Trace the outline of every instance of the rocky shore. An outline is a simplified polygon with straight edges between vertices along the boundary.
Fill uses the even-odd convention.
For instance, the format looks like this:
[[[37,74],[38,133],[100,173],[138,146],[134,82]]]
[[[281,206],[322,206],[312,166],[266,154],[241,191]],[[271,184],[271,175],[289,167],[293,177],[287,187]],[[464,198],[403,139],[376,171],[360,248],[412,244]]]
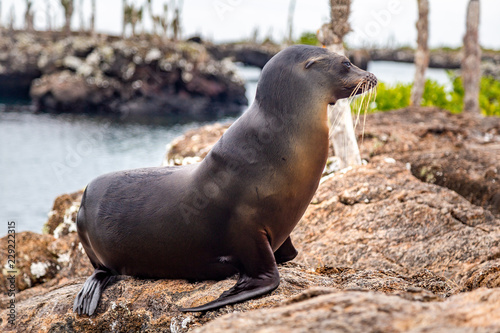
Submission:
[[[244,82],[236,73],[235,62],[262,68],[272,56],[281,50],[281,46],[270,43],[263,44],[241,43],[218,45],[204,42],[198,38],[176,42],[165,42],[146,36],[140,39],[124,39],[105,35],[93,36],[76,34],[68,37],[59,33],[40,32],[4,31],[0,43],[0,96],[8,97],[31,98],[36,111],[56,113],[88,113],[104,115],[117,115],[124,119],[136,119],[159,116],[178,116],[199,119],[214,119],[221,116],[239,114],[247,104]],[[358,66],[366,69],[369,61],[376,60],[403,62],[414,62],[414,51],[410,49],[387,50],[383,49],[349,50],[346,55]],[[461,55],[459,51],[438,50],[431,53],[430,67],[455,69],[460,67]],[[483,73],[500,80],[500,53],[486,51],[483,55]]]
[[[368,161],[365,165],[330,174],[324,178],[311,204],[291,236],[300,254],[295,260],[279,267],[282,283],[277,290],[263,297],[205,313],[179,313],[178,307],[195,306],[213,299],[235,282],[235,277],[218,282],[208,281],[193,283],[180,280],[150,280],[121,277],[105,290],[96,315],[90,317],[74,315],[71,308],[74,297],[91,271],[91,266],[76,236],[74,222],[82,192],[60,196],[55,202],[43,234],[24,232],[17,234],[17,253],[19,274],[15,277],[18,290],[16,297],[17,327],[11,328],[7,322],[5,271],[0,278],[0,326],[2,331],[45,332],[82,332],[93,331],[116,332],[296,332],[313,331],[366,332],[500,332],[500,172],[498,162],[500,151],[500,119],[451,114],[435,108],[411,108],[392,112],[369,115],[361,144],[362,156]],[[173,143],[165,159],[167,164],[186,164],[200,160],[228,126],[216,124],[188,132]],[[6,248],[7,237],[0,239],[0,246]]]
[[[242,43],[238,44],[214,45],[207,48],[215,58],[230,57],[235,60],[251,66],[263,67],[268,60],[274,55],[282,49],[279,46],[270,44],[260,45],[248,43]],[[374,48],[370,49],[359,49],[347,50],[346,54],[352,62],[362,69],[366,69],[369,61],[385,61],[409,63],[414,63],[415,57],[415,50],[409,48],[391,49],[381,49]],[[437,50],[431,50],[429,68],[455,69],[461,69],[462,52],[458,50],[435,49]],[[489,75],[499,79],[498,72],[500,70],[500,52],[490,51],[483,51],[482,58],[483,63],[482,67],[484,75]]]
[[[81,113],[117,114],[122,116],[165,115],[179,115],[195,117],[219,116],[239,113],[247,103],[243,80],[237,76],[233,62],[226,59],[215,60],[203,45],[195,42],[172,42],[164,43],[154,40],[132,40],[106,36],[95,37],[82,35],[66,37],[48,33],[31,34],[23,32],[11,32],[4,35],[0,42],[0,91],[3,95],[24,97],[29,93],[37,111],[60,113]]]
[[[463,55],[461,50],[444,50],[438,49],[436,50],[431,50],[429,66],[431,68],[458,69],[461,67],[461,62]],[[415,50],[407,48],[400,49],[396,49],[392,50],[388,49],[373,49],[369,51],[370,59],[376,61],[389,61],[410,63],[414,63],[415,55]],[[484,51],[482,55],[482,62],[488,64],[492,64],[496,67],[500,67],[500,52]]]

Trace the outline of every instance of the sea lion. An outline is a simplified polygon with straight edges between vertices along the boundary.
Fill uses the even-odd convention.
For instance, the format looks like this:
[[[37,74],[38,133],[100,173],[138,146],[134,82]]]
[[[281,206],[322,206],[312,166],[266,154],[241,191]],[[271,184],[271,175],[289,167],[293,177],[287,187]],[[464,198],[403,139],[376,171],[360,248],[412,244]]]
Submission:
[[[204,305],[180,311],[206,311],[266,294],[278,287],[280,281],[277,264],[293,259],[297,254],[289,236],[310,202],[317,188],[327,159],[329,140],[329,128],[327,118],[327,106],[351,95],[374,87],[377,83],[375,76],[352,65],[347,58],[318,47],[300,45],[287,48],[272,58],[263,69],[258,84],[255,101],[225,133],[200,164],[178,167],[158,167],[116,172],[101,176],[92,181],[85,190],[77,217],[77,229],[80,240],[95,270],[85,283],[75,300],[73,309],[80,314],[93,314],[103,290],[115,274],[120,274],[148,278],[163,278],[196,280],[221,279],[240,273],[236,284],[217,299]]]

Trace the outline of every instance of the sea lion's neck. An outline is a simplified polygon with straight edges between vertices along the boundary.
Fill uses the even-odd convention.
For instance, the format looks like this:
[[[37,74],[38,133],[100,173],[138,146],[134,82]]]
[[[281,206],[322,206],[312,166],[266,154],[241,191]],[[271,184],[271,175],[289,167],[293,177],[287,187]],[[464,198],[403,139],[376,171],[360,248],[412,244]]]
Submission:
[[[251,113],[255,113],[258,118],[263,120],[265,124],[270,126],[264,127],[264,131],[268,128],[280,131],[279,125],[284,125],[283,133],[279,133],[282,144],[290,143],[294,145],[299,145],[305,148],[314,150],[317,145],[327,144],[329,130],[327,112],[328,104],[319,102],[313,96],[310,99],[304,98],[299,99],[291,98],[281,105],[266,105],[256,100],[247,112]]]
[[[246,165],[245,170],[251,170],[254,165],[257,174],[263,165],[290,171],[279,173],[285,177],[291,177],[290,181],[299,176],[301,180],[314,184],[320,177],[326,162],[328,150],[328,140],[327,105],[322,106],[314,103],[304,104],[299,110],[298,105],[293,105],[294,109],[287,109],[287,107],[271,109],[269,106],[265,107],[256,102],[229,128],[211,150],[198,169],[201,177],[209,175],[212,169],[229,168],[235,167],[237,169],[239,165]]]
[[[301,101],[292,105],[286,102],[282,105],[264,106],[257,101],[250,107],[236,124],[225,135],[238,137],[238,142],[242,143],[242,147],[263,155],[269,161],[284,161],[299,166],[296,170],[309,174],[321,174],[326,162],[328,147],[329,130],[327,118],[327,104],[323,105],[316,103],[313,98],[307,102]]]

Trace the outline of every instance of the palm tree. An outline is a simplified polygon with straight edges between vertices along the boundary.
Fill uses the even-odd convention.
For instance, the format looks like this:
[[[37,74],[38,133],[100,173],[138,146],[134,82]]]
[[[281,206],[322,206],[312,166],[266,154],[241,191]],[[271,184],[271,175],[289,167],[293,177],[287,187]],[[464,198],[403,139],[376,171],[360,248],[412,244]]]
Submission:
[[[80,23],[80,31],[83,32],[85,31],[85,24],[84,15],[83,6],[84,0],[80,0],[78,6],[78,11]]]
[[[174,41],[177,41],[181,36],[182,29],[181,20],[183,5],[184,4],[183,0],[171,0],[171,6],[170,6],[173,10],[173,16],[171,24],[172,32],[172,37]]]
[[[53,26],[52,21],[52,13],[51,4],[51,0],[45,0],[46,4],[46,15],[47,27],[46,27],[48,31],[52,31]]]
[[[90,25],[90,29],[92,36],[95,36],[96,33],[95,28],[96,7],[96,0],[91,0],[91,16]]]
[[[12,3],[10,9],[8,20],[8,26],[10,31],[14,30],[15,18],[16,20],[15,11],[15,5],[16,4]]]
[[[32,8],[33,4],[33,0],[26,0],[25,22],[25,29],[30,32],[34,30],[34,14]]]
[[[2,36],[2,32],[3,28],[1,19],[2,15],[2,4],[1,0],[0,1],[0,37]]]
[[[147,0],[148,10],[150,14],[151,19],[153,24],[153,35],[156,36],[158,35],[158,28],[159,24],[161,26],[160,20],[160,16],[159,15],[155,15],[153,11],[152,0]]]
[[[287,43],[290,45],[293,44],[293,20],[296,3],[296,0],[290,0],[289,6],[288,19],[288,39]]]
[[[122,23],[122,38],[126,37],[125,36],[125,32],[127,24],[126,16],[127,0],[122,0],[122,16],[123,14]]]
[[[464,56],[462,62],[462,70],[464,93],[464,111],[477,114],[480,114],[479,97],[481,71],[480,69],[481,59],[481,51],[479,43],[479,37],[478,33],[480,20],[480,5],[479,0],[470,0],[469,3],[467,13],[467,26],[466,33],[464,37]]]
[[[64,24],[63,30],[66,35],[69,35],[71,31],[71,20],[73,15],[74,7],[74,0],[60,0],[60,2],[64,10],[65,23]]]
[[[359,150],[356,139],[351,113],[351,109],[348,100],[340,100],[333,106],[328,106],[328,115],[330,122],[335,121],[330,136],[335,154],[340,160],[340,167],[344,168],[350,165],[361,165],[361,160]],[[351,30],[348,20],[350,14],[351,0],[330,0],[331,18],[331,22],[322,26],[318,33],[318,40],[331,51],[341,54],[345,54],[343,43],[344,36]]]
[[[162,36],[165,41],[167,39],[167,35],[169,23],[168,18],[168,5],[165,3],[164,2],[163,9],[163,15],[161,16],[159,16],[159,25],[161,26],[162,30]]]
[[[417,41],[418,45],[417,51],[415,57],[415,63],[416,69],[413,87],[412,89],[410,105],[420,106],[425,86],[425,73],[429,63],[429,57],[428,38],[429,34],[428,25],[429,4],[428,0],[417,0],[418,2],[419,17],[416,25],[418,33]]]
[[[123,28],[122,35],[125,36],[125,32],[127,25],[131,24],[132,32],[132,36],[136,36],[136,29],[137,23],[141,22],[143,18],[143,7],[135,8],[134,4],[133,3],[129,5],[126,1],[127,0],[123,0],[124,7],[123,10]]]
[[[180,33],[180,11],[178,7],[174,9],[174,16],[172,22],[173,40],[176,41],[178,40]]]

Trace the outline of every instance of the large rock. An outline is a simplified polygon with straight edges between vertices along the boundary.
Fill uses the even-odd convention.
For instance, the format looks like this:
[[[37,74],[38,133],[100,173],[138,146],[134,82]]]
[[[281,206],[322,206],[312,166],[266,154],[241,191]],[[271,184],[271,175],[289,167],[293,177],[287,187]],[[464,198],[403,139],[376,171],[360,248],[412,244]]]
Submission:
[[[61,36],[57,34],[8,32],[0,40],[0,94],[12,95],[16,93],[26,97],[31,96],[37,111],[60,113],[78,113],[82,112],[118,115],[132,119],[148,116],[178,115],[199,118],[210,118],[238,114],[247,103],[243,81],[237,74],[233,63],[227,59],[214,60],[202,44],[191,42],[171,42],[161,43],[155,39],[133,40],[123,40],[108,36],[93,37],[89,36]]]
[[[479,333],[496,332],[500,331],[500,289],[490,290],[481,289],[470,293],[453,296],[443,302],[423,302],[407,300],[397,296],[391,296],[378,293],[353,291],[341,292],[330,290],[321,290],[320,295],[312,298],[308,297],[304,301],[299,297],[300,301],[290,300],[289,305],[283,306],[277,308],[252,311],[248,313],[236,313],[225,316],[193,331],[197,333],[208,332],[281,332],[285,333],[294,332],[367,332],[395,332],[438,332],[442,333],[471,332]]]
[[[16,244],[15,259],[16,268],[18,272],[15,277],[16,290],[23,290],[50,280],[56,276],[58,263],[57,258],[54,254],[50,252],[49,247],[54,239],[49,235],[41,235],[30,232],[17,233],[15,239]],[[0,291],[5,294],[10,287],[10,284],[6,277],[11,277],[10,271],[12,270],[12,267],[2,267],[2,271],[0,275]],[[9,243],[7,236],[0,240],[0,246],[6,250]],[[2,263],[7,263],[7,252],[3,250],[0,258]]]
[[[500,220],[487,210],[473,205],[462,197],[448,189],[419,181],[402,164],[388,158],[373,158],[368,166],[357,167],[342,174],[337,174],[324,181],[301,221],[291,235],[300,253],[295,261],[310,267],[317,265],[342,266],[367,269],[384,269],[407,275],[417,271],[425,269],[445,278],[457,285],[470,268],[500,256]]]
[[[284,47],[271,43],[258,44],[254,43],[232,43],[234,44],[211,45],[207,45],[207,49],[214,58],[219,59],[223,59],[229,57],[233,59],[234,61],[242,63],[249,66],[253,66],[263,68],[268,61]]]
[[[31,95],[38,109],[59,112],[115,113],[132,118],[147,115],[179,115],[203,117],[211,117],[238,113],[247,102],[243,82],[237,75],[233,63],[225,60],[217,61],[212,59],[204,47],[196,43],[183,42],[160,44],[154,42],[123,40],[115,41],[74,38],[61,39],[54,45],[46,48],[39,58],[38,65],[43,74],[42,78],[33,82]]]
[[[167,152],[164,157],[162,165],[165,166],[185,165],[200,162],[208,153],[212,147],[220,138],[229,127],[231,124],[226,124],[214,123],[216,124],[207,125],[200,129],[196,129],[188,130],[185,134],[175,139],[168,145]]]
[[[403,110],[373,114],[368,117],[361,147],[362,154],[367,160],[372,156],[387,156],[410,165],[412,173],[421,180],[452,189],[473,203],[489,210],[500,218],[500,118],[478,116],[467,114],[453,115],[446,111],[435,108],[408,108]]]
[[[57,238],[63,235],[67,235],[68,233],[76,231],[76,216],[79,208],[83,193],[83,189],[74,193],[61,195],[55,199],[52,210],[48,213],[49,217],[43,228],[44,233],[53,235]]]
[[[56,198],[48,220],[44,227],[44,235],[31,232],[16,233],[16,263],[15,268],[18,272],[15,277],[17,291],[22,291],[43,284],[45,288],[58,284],[60,281],[78,276],[86,276],[92,273],[92,267],[85,253],[76,233],[76,216],[80,203],[83,191],[79,191],[71,194],[64,194]],[[0,276],[0,292],[5,294],[9,288],[7,277],[12,276],[7,268],[3,267]],[[8,237],[0,238],[0,246],[7,249]],[[1,262],[6,262],[3,252],[0,256]]]
[[[16,235],[16,263],[15,268],[18,272],[15,276],[15,282],[17,291],[30,291],[32,287],[38,286],[43,284],[45,288],[56,285],[61,281],[78,276],[89,276],[93,270],[91,265],[75,232],[68,234],[57,239],[51,235],[42,235],[31,232],[21,232]],[[7,280],[11,275],[6,267],[2,267],[0,275],[0,293],[5,294],[10,286]],[[6,237],[0,239],[0,245],[6,249],[8,240]],[[6,258],[3,252],[0,257],[3,263],[6,263]],[[0,308],[4,308],[1,304]]]
[[[417,179],[411,157],[436,162],[428,154],[446,148],[454,154],[464,151],[482,159],[467,159],[469,173],[480,172],[482,167],[494,162],[491,151],[498,141],[498,122],[492,119],[457,117],[435,109],[407,109],[390,114],[369,116],[361,151],[369,161],[366,165],[344,170],[324,178],[311,204],[291,236],[300,254],[293,262],[280,266],[281,284],[277,290],[260,298],[205,313],[181,314],[177,308],[199,305],[214,299],[236,282],[234,277],[219,282],[207,281],[192,283],[180,280],[144,280],[122,276],[106,289],[96,314],[90,318],[74,314],[71,308],[75,296],[92,269],[71,225],[81,192],[57,198],[51,220],[45,228],[58,236],[18,233],[19,279],[30,274],[32,263],[45,262],[50,268],[42,278],[30,280],[16,296],[17,326],[18,331],[66,332],[101,331],[182,332],[201,326],[200,331],[298,331],[435,332],[500,332],[498,311],[500,295],[500,221],[486,201],[478,201],[478,206],[455,192],[423,177]],[[226,129],[228,125],[214,125],[203,130],[190,132],[173,144],[167,159],[170,163],[187,164],[189,159],[179,160],[180,156],[189,156],[193,160],[201,160],[209,148]],[[9,298],[4,284],[0,298],[1,330],[12,329],[7,322]],[[487,180],[496,179],[496,174],[488,172]],[[446,162],[444,154],[438,161]]]
[[[37,57],[43,49],[43,44],[36,42],[33,35],[24,33],[19,33],[11,37],[1,36],[0,41],[0,96],[17,97],[25,98],[29,97],[29,88],[33,80],[41,76],[41,72],[37,65]]]
[[[382,307],[390,301],[399,304],[389,310],[384,320],[393,321],[402,306],[408,312],[430,314],[422,302],[440,302],[443,297],[481,287],[500,288],[500,272],[498,266],[500,222],[484,209],[473,205],[450,190],[422,182],[411,175],[404,165],[385,158],[375,158],[367,165],[333,175],[324,181],[304,217],[292,234],[300,255],[294,262],[280,267],[282,284],[276,291],[258,299],[200,314],[181,314],[177,308],[184,306],[195,306],[214,299],[235,282],[234,278],[218,282],[207,282],[190,283],[178,280],[145,280],[123,277],[107,289],[94,317],[76,316],[71,309],[73,300],[88,273],[80,263],[85,257],[72,233],[53,241],[68,252],[72,262],[80,266],[80,272],[75,271],[68,265],[51,281],[17,294],[18,328],[28,332],[36,327],[44,331],[84,331],[89,329],[127,331],[162,331],[167,327],[180,332],[205,323],[221,315],[235,311],[241,312],[264,307],[276,307],[311,287],[327,287],[339,290],[361,290],[378,292],[374,294],[367,293],[339,295],[340,299],[353,298],[353,304],[365,304],[370,308],[378,304]],[[470,303],[482,316],[488,316],[483,310],[497,306],[497,296],[483,299],[483,307]],[[437,323],[438,327],[455,327],[456,323],[451,318]],[[366,320],[362,311],[356,313],[352,319],[362,322]],[[297,299],[305,299],[319,292],[310,290]],[[465,224],[453,218],[457,214],[466,214]],[[498,325],[492,320],[485,322],[484,326]],[[389,298],[383,294],[395,294],[400,298]],[[463,293],[463,300],[476,298]],[[8,313],[5,309],[1,315],[4,321]],[[7,304],[8,297],[3,296],[2,304]],[[316,316],[316,310],[311,309],[311,317]],[[48,249],[57,247],[49,242]],[[326,319],[334,314],[324,313]],[[65,248],[60,242],[68,242]],[[77,279],[71,276],[86,276]]]
[[[17,330],[22,331],[33,331],[37,329],[41,331],[82,332],[91,330],[104,331],[140,331],[161,332],[168,328],[172,331],[183,332],[192,327],[199,326],[224,314],[278,306],[290,298],[311,287],[322,288],[365,288],[382,291],[384,286],[388,292],[399,295],[405,299],[439,299],[430,292],[420,288],[416,288],[404,278],[381,272],[347,270],[339,269],[337,273],[321,274],[307,271],[299,266],[291,264],[280,267],[281,283],[279,288],[267,296],[205,313],[185,314],[179,312],[178,307],[198,305],[216,298],[223,291],[236,282],[234,278],[218,282],[206,282],[190,283],[180,280],[141,280],[123,276],[106,289],[96,314],[90,318],[73,314],[72,307],[74,297],[82,286],[84,278],[64,280],[54,287],[43,288],[40,286],[23,292],[18,295],[17,312]],[[3,321],[2,330],[7,328],[6,317],[7,311],[3,311],[0,316]],[[298,298],[306,298],[319,292],[312,290]],[[7,298],[3,296],[2,303]]]

